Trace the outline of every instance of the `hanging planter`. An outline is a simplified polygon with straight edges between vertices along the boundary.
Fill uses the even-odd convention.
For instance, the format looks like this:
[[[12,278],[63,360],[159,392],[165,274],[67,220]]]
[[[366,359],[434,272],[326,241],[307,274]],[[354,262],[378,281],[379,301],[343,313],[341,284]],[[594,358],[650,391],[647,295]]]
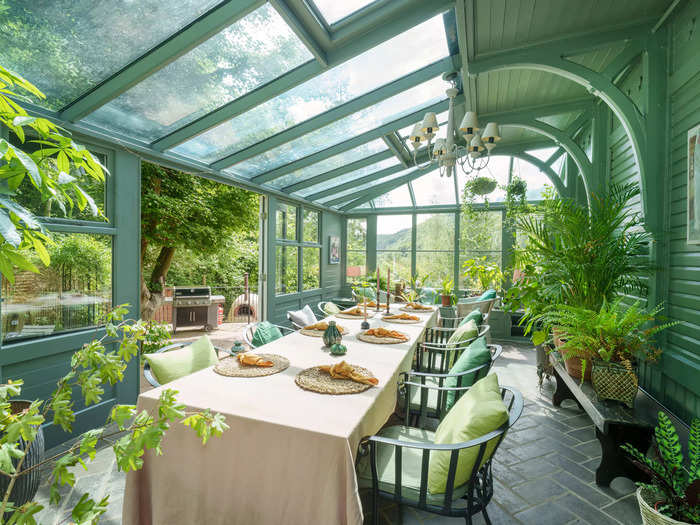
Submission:
[[[488,208],[489,202],[486,196],[495,191],[498,186],[498,182],[495,178],[488,176],[477,176],[467,180],[463,189],[464,209],[466,213],[470,214],[474,212],[473,205],[474,202],[477,197],[483,197],[485,208]]]
[[[506,197],[505,201],[506,213],[509,218],[514,218],[519,212],[527,210],[526,192],[527,194],[527,184],[524,180],[517,176],[513,176],[510,183],[503,187],[506,192]]]

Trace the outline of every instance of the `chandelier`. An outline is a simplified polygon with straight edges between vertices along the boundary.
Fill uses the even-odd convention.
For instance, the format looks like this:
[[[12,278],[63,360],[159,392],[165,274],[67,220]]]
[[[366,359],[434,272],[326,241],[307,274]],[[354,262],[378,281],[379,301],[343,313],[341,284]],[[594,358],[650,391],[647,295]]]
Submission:
[[[447,131],[445,138],[438,138],[433,141],[439,129],[436,113],[430,112],[426,113],[422,121],[415,124],[409,138],[413,151],[414,165],[421,169],[434,169],[436,165],[439,169],[440,176],[452,176],[455,166],[459,165],[463,172],[467,175],[485,168],[488,164],[491,152],[501,138],[497,123],[489,121],[483,131],[479,126],[477,113],[473,111],[466,112],[458,130],[465,140],[466,146],[455,143],[454,100],[459,93],[456,84],[456,73],[452,73],[443,77],[453,85],[445,91],[449,99]],[[427,145],[428,160],[422,164],[417,163],[417,153],[423,142]]]

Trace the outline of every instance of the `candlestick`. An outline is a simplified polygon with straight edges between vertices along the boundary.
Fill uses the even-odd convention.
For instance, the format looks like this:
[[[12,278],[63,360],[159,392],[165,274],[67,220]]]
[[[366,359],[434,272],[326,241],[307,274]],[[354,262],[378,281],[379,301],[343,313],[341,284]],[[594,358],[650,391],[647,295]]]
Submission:
[[[379,312],[380,310],[380,271],[378,266],[377,268],[377,276],[376,297],[376,311]]]
[[[367,298],[365,297],[363,302],[364,308],[364,319],[362,323],[361,324],[361,330],[365,330],[369,329],[369,325],[367,315]]]
[[[390,312],[390,266],[387,271],[387,304],[386,313],[389,314]]]

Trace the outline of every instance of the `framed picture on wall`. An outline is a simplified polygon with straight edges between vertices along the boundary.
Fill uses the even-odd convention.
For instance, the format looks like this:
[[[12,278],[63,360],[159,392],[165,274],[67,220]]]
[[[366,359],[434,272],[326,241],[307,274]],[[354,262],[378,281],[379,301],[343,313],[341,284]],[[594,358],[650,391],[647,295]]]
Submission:
[[[337,236],[329,236],[329,264],[340,264],[340,238]]]
[[[688,131],[687,140],[687,167],[688,171],[687,190],[687,243],[700,244],[700,125],[698,125]]]

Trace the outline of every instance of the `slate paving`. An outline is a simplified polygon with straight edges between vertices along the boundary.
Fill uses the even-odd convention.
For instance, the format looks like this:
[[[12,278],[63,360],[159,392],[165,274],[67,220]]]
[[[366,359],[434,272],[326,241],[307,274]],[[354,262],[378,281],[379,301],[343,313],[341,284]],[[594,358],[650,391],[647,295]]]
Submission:
[[[590,419],[572,402],[565,402],[561,408],[552,407],[550,400],[554,382],[545,380],[542,389],[538,389],[534,353],[530,346],[503,342],[504,351],[494,367],[501,383],[518,388],[526,399],[522,417],[504,441],[493,462],[494,482],[494,496],[488,507],[489,518],[494,525],[517,525],[614,524],[633,525],[641,522],[632,481],[619,477],[607,488],[598,487],[594,481],[594,472],[600,457],[600,449]],[[73,469],[78,480],[74,489],[63,491],[64,497],[60,506],[45,509],[39,516],[38,523],[50,525],[70,523],[70,510],[85,490],[90,490],[95,497],[110,496],[109,510],[99,523],[110,525],[120,525],[124,488],[124,474],[118,471],[111,448],[104,445],[87,471],[80,468]],[[464,519],[438,516],[408,507],[399,508],[394,502],[380,501],[380,521],[381,525],[410,524],[444,525],[464,523]],[[36,499],[48,503],[48,471]],[[484,525],[483,517],[479,515],[474,518],[474,525]]]

